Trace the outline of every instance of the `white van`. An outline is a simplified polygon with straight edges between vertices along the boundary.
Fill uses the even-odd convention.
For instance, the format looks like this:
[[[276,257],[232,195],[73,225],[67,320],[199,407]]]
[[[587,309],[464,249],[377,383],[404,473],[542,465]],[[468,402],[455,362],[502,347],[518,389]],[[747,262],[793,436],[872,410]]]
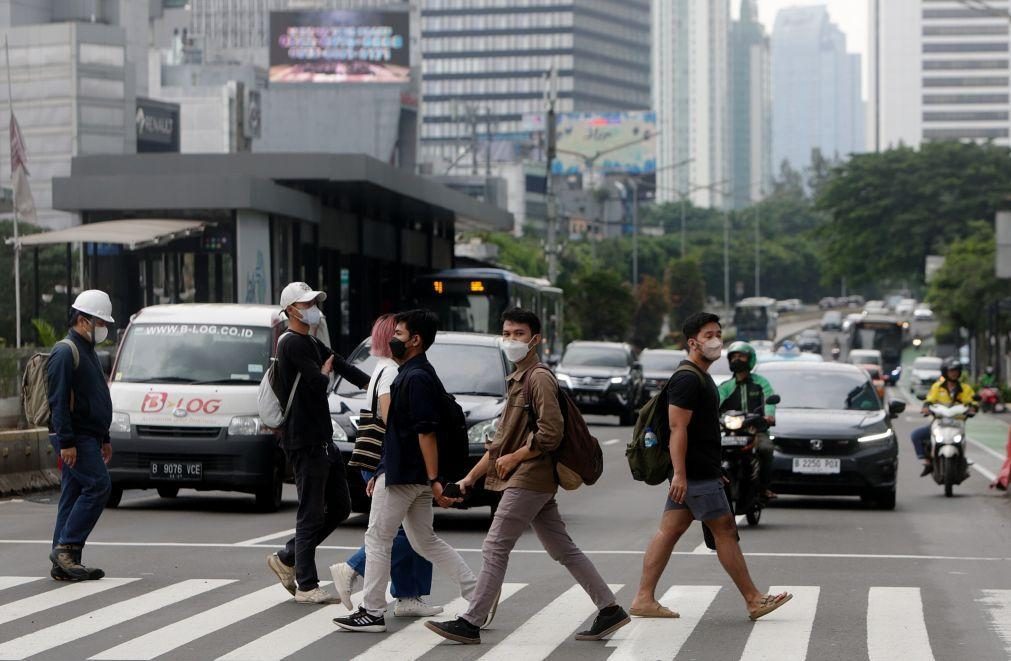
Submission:
[[[113,487],[109,505],[116,507],[125,488],[156,489],[163,498],[175,497],[180,488],[239,491],[255,494],[257,508],[266,512],[278,509],[286,471],[284,455],[274,434],[262,428],[257,412],[257,389],[285,325],[277,306],[226,304],[152,305],[133,316],[122,340],[111,375],[110,386],[114,412],[111,433],[114,453],[109,467]]]

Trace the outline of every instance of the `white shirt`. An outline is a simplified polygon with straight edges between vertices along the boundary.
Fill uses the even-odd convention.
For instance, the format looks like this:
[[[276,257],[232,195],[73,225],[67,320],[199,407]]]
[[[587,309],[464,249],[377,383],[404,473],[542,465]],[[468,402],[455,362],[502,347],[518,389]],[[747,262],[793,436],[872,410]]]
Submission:
[[[373,393],[376,392],[378,396],[389,395],[391,391],[391,386],[398,373],[399,367],[397,363],[391,358],[379,358],[373,372],[368,386],[366,392],[366,400],[365,407],[368,408],[372,406]],[[375,414],[380,414],[380,411],[374,411]],[[377,400],[377,410],[379,405]]]

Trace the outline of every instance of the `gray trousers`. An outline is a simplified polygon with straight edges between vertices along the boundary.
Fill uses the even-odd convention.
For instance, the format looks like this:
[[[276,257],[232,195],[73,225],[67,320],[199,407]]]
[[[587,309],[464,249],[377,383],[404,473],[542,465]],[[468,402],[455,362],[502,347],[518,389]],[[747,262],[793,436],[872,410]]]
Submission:
[[[392,546],[401,524],[412,548],[440,571],[448,575],[459,587],[462,597],[471,600],[476,578],[458,552],[433,532],[433,496],[430,487],[419,485],[385,485],[385,473],[377,478],[365,541],[367,562],[365,568],[363,605],[373,615],[382,615],[386,609],[386,586],[390,577]]]
[[[503,492],[498,508],[482,548],[483,565],[468,609],[462,618],[476,626],[481,626],[498,595],[505,577],[509,555],[518,539],[528,526],[532,527],[551,558],[563,565],[587,593],[599,610],[615,604],[615,596],[594,566],[570,538],[560,516],[554,494],[510,487]]]

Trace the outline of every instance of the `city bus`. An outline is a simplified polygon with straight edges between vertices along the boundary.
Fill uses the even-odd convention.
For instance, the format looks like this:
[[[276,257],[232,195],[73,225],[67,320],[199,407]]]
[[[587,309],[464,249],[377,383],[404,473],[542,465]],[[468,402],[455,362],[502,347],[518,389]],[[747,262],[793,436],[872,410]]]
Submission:
[[[736,339],[746,341],[776,341],[778,320],[777,303],[775,299],[763,297],[744,298],[736,304],[734,312],[734,324],[736,331]]]
[[[894,384],[897,380],[900,372],[901,356],[904,344],[904,333],[905,327],[903,322],[892,317],[883,315],[867,315],[862,318],[853,321],[850,328],[849,349],[874,349],[880,351],[882,358],[882,368],[886,378]]]
[[[433,311],[440,317],[442,329],[448,331],[486,333],[497,334],[501,332],[501,314],[514,306],[536,311],[542,322],[542,359],[549,361],[561,357],[564,347],[562,335],[564,302],[562,289],[551,286],[547,280],[524,277],[504,269],[486,268],[462,268],[445,270],[417,277],[414,282],[413,297],[417,304]]]

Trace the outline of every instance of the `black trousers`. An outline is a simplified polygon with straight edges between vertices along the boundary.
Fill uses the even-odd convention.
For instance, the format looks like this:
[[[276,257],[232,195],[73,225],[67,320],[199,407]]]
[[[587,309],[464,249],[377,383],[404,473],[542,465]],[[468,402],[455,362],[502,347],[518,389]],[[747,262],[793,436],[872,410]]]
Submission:
[[[318,587],[319,582],[315,560],[315,549],[351,514],[351,501],[343,462],[338,455],[337,461],[331,463],[326,457],[321,444],[314,444],[310,447],[286,450],[287,458],[293,469],[298,496],[298,504],[295,534],[278,553],[278,557],[284,564],[295,567],[297,584],[300,590],[307,591]]]

